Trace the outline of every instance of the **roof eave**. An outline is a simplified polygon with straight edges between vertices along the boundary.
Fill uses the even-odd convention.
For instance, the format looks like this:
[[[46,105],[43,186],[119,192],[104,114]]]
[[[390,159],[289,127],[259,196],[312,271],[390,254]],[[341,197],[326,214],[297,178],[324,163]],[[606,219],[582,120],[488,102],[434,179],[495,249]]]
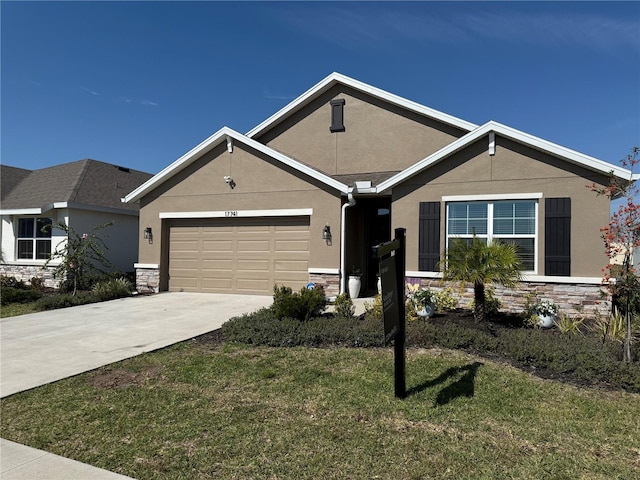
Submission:
[[[343,193],[347,192],[348,186],[324,174],[239,133],[228,127],[223,127],[207,139],[178,159],[142,185],[120,200],[125,203],[135,202],[189,165],[197,159],[221,143],[231,138],[267,155],[274,159],[299,171]]]
[[[434,164],[453,154],[487,134],[493,132],[543,152],[558,156],[572,163],[604,175],[612,175],[625,180],[640,180],[640,174],[634,174],[628,170],[553,143],[493,121],[490,121],[463,136],[408,168],[378,185],[377,189],[378,193],[382,193],[428,168]]]

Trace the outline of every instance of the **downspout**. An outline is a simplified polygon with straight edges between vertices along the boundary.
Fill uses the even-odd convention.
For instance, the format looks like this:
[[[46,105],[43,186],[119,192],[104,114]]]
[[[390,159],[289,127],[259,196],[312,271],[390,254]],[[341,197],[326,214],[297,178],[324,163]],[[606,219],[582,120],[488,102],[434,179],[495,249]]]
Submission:
[[[346,292],[347,277],[345,274],[346,250],[346,209],[355,205],[356,202],[353,196],[353,190],[348,193],[348,202],[343,205],[341,211],[341,249],[340,272],[340,295]]]

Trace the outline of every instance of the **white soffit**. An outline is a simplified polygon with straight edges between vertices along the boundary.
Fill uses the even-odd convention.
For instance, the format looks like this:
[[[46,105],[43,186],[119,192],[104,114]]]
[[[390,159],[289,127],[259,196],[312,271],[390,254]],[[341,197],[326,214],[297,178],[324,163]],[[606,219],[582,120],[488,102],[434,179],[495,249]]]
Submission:
[[[432,109],[420,104],[372,86],[336,72],[334,72],[308,90],[283,108],[245,134],[252,138],[261,134],[286,117],[300,109],[305,105],[322,94],[335,85],[339,83],[363,92],[390,103],[468,131],[475,129],[477,125],[439,111]]]
[[[231,139],[244,144],[288,166],[346,194],[348,186],[318,171],[237,132],[228,127],[224,127],[181,157],[143,184],[122,199],[126,203],[133,202],[138,200],[147,193],[160,185],[165,181],[185,168],[206,153],[224,141],[228,145]]]

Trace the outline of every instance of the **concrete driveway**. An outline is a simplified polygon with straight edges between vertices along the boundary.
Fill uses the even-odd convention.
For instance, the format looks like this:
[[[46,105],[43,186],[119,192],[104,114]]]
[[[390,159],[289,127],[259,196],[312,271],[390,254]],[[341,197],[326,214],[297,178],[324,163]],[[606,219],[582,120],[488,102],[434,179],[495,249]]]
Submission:
[[[253,311],[272,304],[272,297],[265,296],[207,294],[173,292],[147,296],[141,296],[8,318],[0,319],[0,398],[77,374],[117,361],[173,344],[218,328],[229,318]]]

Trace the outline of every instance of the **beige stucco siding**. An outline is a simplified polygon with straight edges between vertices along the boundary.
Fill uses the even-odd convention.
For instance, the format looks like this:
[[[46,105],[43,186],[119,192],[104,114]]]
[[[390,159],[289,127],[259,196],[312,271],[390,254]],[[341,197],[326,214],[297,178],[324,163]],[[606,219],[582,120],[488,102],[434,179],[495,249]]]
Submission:
[[[608,223],[609,215],[609,203],[606,198],[598,197],[585,186],[594,182],[602,184],[607,182],[607,178],[582,168],[569,166],[553,157],[521,146],[503,138],[497,138],[496,155],[490,156],[488,152],[488,138],[484,138],[424,172],[413,177],[393,190],[392,217],[393,228],[407,227],[407,271],[418,271],[418,222],[420,202],[441,201],[444,196],[460,195],[541,194],[538,213],[537,274],[544,275],[544,198],[570,197],[572,202],[571,209],[571,276],[597,277],[601,275],[601,269],[606,263],[599,229]],[[441,248],[445,247],[446,217],[445,202],[441,206]]]
[[[272,148],[302,161],[330,175],[351,174],[355,173],[401,171],[467,133],[458,129],[382,102],[372,97],[344,86],[336,86],[301,110],[257,139]],[[344,99],[344,132],[330,132],[331,116],[330,101],[334,99]]]
[[[140,226],[140,236],[146,227],[152,227],[154,234],[153,244],[141,239],[139,262],[145,264],[163,264],[161,246],[167,239],[160,217],[160,212],[239,212],[252,210],[313,209],[310,219],[310,251],[309,266],[317,268],[337,268],[339,262],[341,193],[278,163],[271,159],[236,142],[232,153],[227,152],[226,145],[218,146],[141,199]],[[327,245],[322,238],[322,228],[329,223],[333,236],[332,245]],[[228,175],[233,177],[235,188],[231,188],[223,179]]]

